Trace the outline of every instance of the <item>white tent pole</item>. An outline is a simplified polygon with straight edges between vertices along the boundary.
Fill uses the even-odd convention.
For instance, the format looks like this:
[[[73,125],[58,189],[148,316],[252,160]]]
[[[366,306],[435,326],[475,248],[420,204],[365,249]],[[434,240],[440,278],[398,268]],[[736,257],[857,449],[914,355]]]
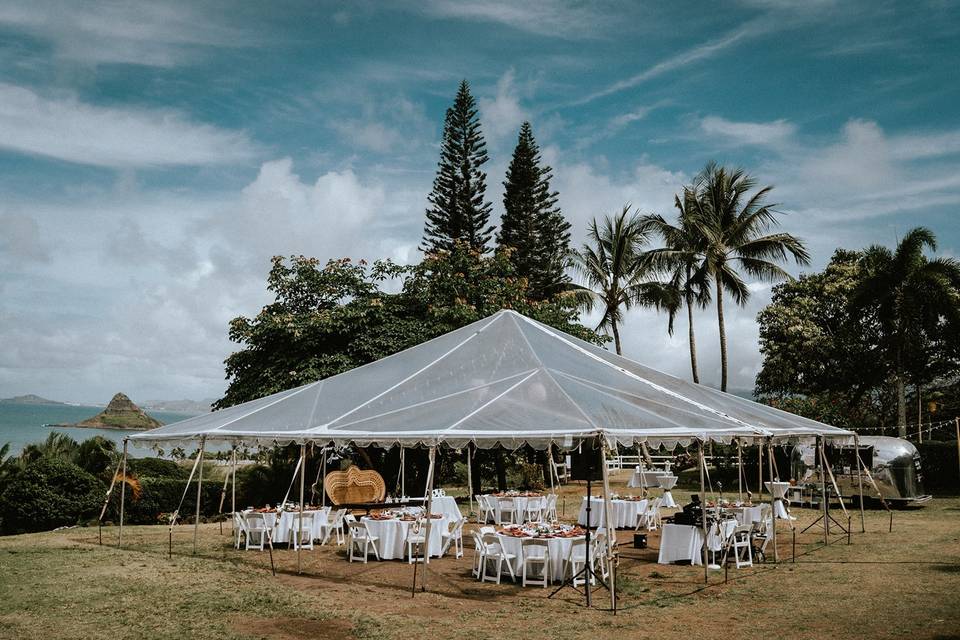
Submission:
[[[762,496],[763,492],[763,444],[758,444],[758,489],[757,491],[758,495],[758,499]]]
[[[609,589],[611,601],[611,609],[616,613],[616,565],[614,549],[616,534],[616,528],[613,516],[613,507],[610,495],[609,474],[606,461],[607,447],[606,439],[601,433],[600,437],[602,454],[602,468],[603,490],[605,524],[607,535],[606,561],[610,571],[609,584]],[[591,577],[587,575],[588,582]]]
[[[118,549],[122,548],[122,539],[124,519],[125,498],[126,476],[126,472],[128,449],[128,440],[126,437],[123,442],[123,447],[121,489],[120,512],[120,519],[118,539]]]
[[[776,499],[772,483],[774,482],[773,467],[773,446],[768,438],[767,448],[768,447],[768,468],[771,485],[770,493],[772,520],[772,532],[771,532],[775,562],[779,562],[779,556],[777,546],[777,526]]]
[[[738,501],[743,504],[742,486],[743,472],[742,447],[742,442],[738,437],[737,442],[738,470]]]
[[[300,485],[299,513],[297,547],[297,573],[301,574],[301,554],[303,543],[303,524],[304,502],[305,473],[306,459],[306,445],[301,443]]]
[[[823,438],[818,436],[817,440],[820,468],[821,490],[823,514],[824,544],[828,544],[829,522],[829,509],[826,482],[826,470],[824,466],[824,459],[822,454],[823,446]]]
[[[405,486],[405,448],[401,444],[400,455],[400,475],[401,493],[401,497],[406,497]]]
[[[429,463],[427,484],[426,505],[426,530],[423,554],[424,558],[423,575],[421,585],[421,589],[425,591],[427,587],[427,569],[429,564],[430,552],[430,544],[432,525],[432,509],[435,463],[436,445],[431,445],[429,449]]]
[[[237,448],[235,445],[233,449],[231,492],[231,508],[232,514],[236,514],[236,485],[237,463]],[[235,515],[231,518],[232,526],[232,532],[235,535],[236,524]]]
[[[702,529],[703,540],[702,547],[702,560],[704,567],[704,579],[706,585],[709,581],[708,568],[707,521],[706,491],[705,482],[705,468],[706,462],[704,454],[704,444],[703,440],[698,440],[699,446],[698,451],[699,457],[701,497]]]
[[[323,488],[321,492],[322,500],[322,506],[326,507],[326,500],[325,481],[326,471],[327,451],[327,447],[322,448],[322,456],[321,471],[324,483]]]
[[[228,484],[231,478],[231,474],[229,471],[224,475],[224,479],[218,509],[218,516],[220,532],[221,536],[223,533],[223,521],[219,516],[223,513],[223,509],[226,498],[226,493]],[[231,459],[235,459],[235,445],[232,451]]]
[[[861,468],[859,462],[859,456],[860,446],[859,435],[855,433],[854,440],[854,445],[858,461],[857,464],[858,488],[859,492],[859,502],[861,521],[861,532],[865,534],[865,523],[863,485],[863,482]]]
[[[471,460],[472,446],[469,442],[466,447],[467,480],[467,484],[469,507],[469,513],[473,513],[474,510],[473,505],[473,500],[472,469],[472,462]]]
[[[196,554],[198,533],[200,512],[201,494],[203,470],[203,460],[205,444],[205,435],[201,440],[200,448],[198,454],[198,461],[199,459],[197,494],[194,529],[194,544],[193,553]]]
[[[105,495],[105,500],[98,519],[98,527],[100,532],[99,537],[99,544],[102,545],[102,522],[109,504],[109,501],[117,479],[123,460],[122,456],[118,459],[114,469],[110,485]]]
[[[170,516],[169,539],[169,554],[172,559],[172,532],[181,508],[189,491],[189,486],[197,470],[197,468],[200,462],[200,457],[197,456],[186,483],[178,506]]]
[[[554,475],[553,462],[553,458],[552,443],[548,445],[546,452],[548,460],[548,474],[550,478],[550,484],[551,494],[555,493]]]

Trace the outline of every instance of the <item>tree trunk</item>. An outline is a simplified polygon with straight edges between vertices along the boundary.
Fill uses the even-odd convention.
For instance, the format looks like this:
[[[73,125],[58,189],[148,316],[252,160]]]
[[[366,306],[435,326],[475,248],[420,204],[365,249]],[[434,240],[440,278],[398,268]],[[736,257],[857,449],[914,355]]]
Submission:
[[[497,449],[493,451],[495,468],[497,479],[497,485],[498,491],[507,491],[506,467],[504,461],[504,453],[502,449]]]
[[[896,347],[895,362],[896,369],[895,376],[897,395],[898,429],[900,438],[906,438],[907,434],[906,426],[907,420],[907,413],[905,383],[902,364],[902,354],[900,346]]]
[[[622,355],[621,343],[617,323],[614,319],[611,323],[615,344],[615,348],[617,355]]]
[[[723,310],[723,293],[721,277],[718,272],[716,278],[717,310],[721,357],[721,391],[726,392],[728,379],[727,370],[728,366],[727,359],[727,349]]]
[[[693,320],[692,303],[689,293],[686,297],[686,303],[688,315],[688,334],[693,383],[699,384],[699,379],[697,363],[696,346]]]

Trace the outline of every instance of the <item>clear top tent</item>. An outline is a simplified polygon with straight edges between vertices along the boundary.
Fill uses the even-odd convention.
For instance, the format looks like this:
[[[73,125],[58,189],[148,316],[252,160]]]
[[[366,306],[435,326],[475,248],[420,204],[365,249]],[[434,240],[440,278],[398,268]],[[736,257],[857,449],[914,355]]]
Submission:
[[[852,440],[853,433],[667,375],[509,310],[504,311],[393,355],[324,380],[131,436],[131,440],[143,444],[204,442],[246,445],[298,444],[402,446],[492,447],[499,445],[511,450],[525,444],[538,448],[574,449],[584,440],[602,437],[609,446],[631,446],[644,442],[653,447],[686,445],[693,441],[798,442],[820,437],[844,441]]]

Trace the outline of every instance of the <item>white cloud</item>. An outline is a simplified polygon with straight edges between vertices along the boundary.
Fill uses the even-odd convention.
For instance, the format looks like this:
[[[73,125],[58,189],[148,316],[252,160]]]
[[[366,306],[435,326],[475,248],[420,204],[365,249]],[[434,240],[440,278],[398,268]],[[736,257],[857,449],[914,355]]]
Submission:
[[[252,34],[244,33],[223,23],[224,11],[201,12],[195,3],[128,3],[124,2],[90,3],[50,0],[32,0],[24,3],[6,3],[0,7],[0,24],[15,28],[51,44],[55,56],[60,62],[90,64],[118,63],[162,67],[169,67],[188,61],[196,47],[213,46],[248,46],[254,41]]]
[[[21,213],[0,213],[0,264],[4,261],[8,261],[11,268],[26,262],[47,262],[50,257],[50,248],[43,237],[38,222],[29,216]]]
[[[416,5],[420,10],[435,17],[495,23],[510,28],[546,36],[573,38],[590,37],[599,32],[610,22],[610,17],[592,7],[590,3],[547,0],[536,3],[517,2],[510,0],[474,0],[470,2],[461,2],[457,0],[426,0]]]
[[[253,145],[246,134],[192,121],[178,111],[127,107],[102,107],[82,102],[72,95],[52,97],[44,97],[27,88],[0,82],[0,147],[24,153],[45,156],[80,164],[119,168],[132,168],[156,166],[232,164],[249,160],[255,153]]]
[[[513,69],[509,69],[498,80],[494,97],[480,97],[479,102],[479,108],[486,138],[495,142],[516,136],[522,122],[529,119],[529,114],[520,104],[515,81],[515,73]]]
[[[733,144],[745,145],[778,146],[790,141],[796,132],[796,126],[785,120],[781,119],[770,122],[736,122],[716,116],[708,116],[701,119],[700,124],[701,130],[706,134],[727,140]]]

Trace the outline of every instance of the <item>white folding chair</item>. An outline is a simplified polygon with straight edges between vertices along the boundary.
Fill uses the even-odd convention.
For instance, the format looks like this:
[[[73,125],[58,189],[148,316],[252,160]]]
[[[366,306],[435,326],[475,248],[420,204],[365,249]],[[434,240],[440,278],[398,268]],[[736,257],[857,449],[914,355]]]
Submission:
[[[529,584],[546,588],[551,580],[551,565],[548,540],[529,538],[522,540],[521,552],[522,558],[521,572],[522,576],[521,583],[524,587]],[[534,568],[540,565],[540,579],[528,575],[528,568]]]
[[[645,514],[645,525],[648,531],[654,531],[661,525],[660,508],[663,499],[658,497],[648,504],[647,510]]]
[[[609,574],[609,569],[607,561],[607,548],[608,542],[605,528],[598,528],[595,533],[591,541],[592,550],[595,566],[602,579],[606,579]]]
[[[505,551],[496,535],[487,534],[482,537],[482,542],[485,546],[483,557],[484,559],[481,576],[481,581],[493,581],[500,585],[501,579],[501,572],[505,563],[512,581],[516,582],[516,578],[512,564],[516,556]],[[497,567],[495,575],[488,578],[487,571],[491,561],[495,562]]]
[[[593,569],[593,555],[588,560],[586,550],[586,542],[583,538],[573,541],[569,554],[565,561],[564,572],[565,577],[569,573],[572,579],[572,583],[574,587],[586,584],[586,579],[584,576],[584,568],[587,562],[591,563],[589,568]],[[594,582],[592,575],[590,578],[592,585]]]
[[[347,509],[339,509],[333,513],[332,516],[328,519],[327,523],[322,526],[323,536],[321,544],[326,544],[333,534],[339,547],[345,544],[345,536],[344,532],[345,526],[345,519],[349,512]]]
[[[365,522],[360,522],[355,520],[348,523],[350,536],[349,562],[353,562],[355,557],[355,551],[363,550],[363,563],[368,563],[368,554],[371,547],[375,556],[378,561],[380,560],[379,553],[376,545],[377,537],[370,534],[369,530]]]
[[[460,559],[463,555],[463,540],[462,535],[463,527],[466,521],[463,517],[454,522],[452,527],[447,531],[442,533],[443,544],[440,553],[441,556],[445,555],[452,544],[455,551],[455,558]]]
[[[638,531],[642,528],[647,526],[647,509],[649,502],[646,498],[638,502],[636,514],[636,518],[635,531]]]
[[[483,536],[489,534],[495,534],[497,529],[493,526],[480,526],[479,531],[480,535]]]
[[[557,506],[558,496],[555,494],[548,494],[545,499],[544,515],[543,516],[545,520],[552,521],[558,519]]]
[[[484,524],[491,520],[495,520],[495,512],[491,500],[488,496],[477,494],[475,498],[477,502],[478,510],[478,517],[477,519],[479,524]]]
[[[302,526],[301,523],[301,515],[298,511],[293,514],[292,523],[288,536],[288,543],[295,549],[302,548],[313,550],[313,542],[316,512],[311,511],[302,513]]]
[[[525,513],[525,520],[531,522],[541,522],[544,518],[544,502],[543,498],[530,498],[527,502]]]
[[[472,574],[478,579],[480,579],[485,561],[486,544],[483,541],[480,533],[474,531],[472,534],[474,545],[474,553]]]
[[[243,513],[239,512],[233,512],[233,524],[235,535],[235,548],[239,550],[241,543],[241,536],[245,537],[247,536],[246,527],[246,522]]]
[[[729,547],[732,548],[734,555],[734,560],[736,568],[750,567],[753,565],[752,558],[752,543],[751,536],[753,528],[752,524],[746,524],[737,526],[729,542]]]
[[[244,516],[245,522],[246,541],[245,550],[255,549],[263,551],[265,544],[269,544],[272,548],[271,529],[267,524],[265,515],[261,513],[249,513]]]
[[[499,498],[497,503],[499,512],[499,524],[504,525],[517,523],[517,514],[515,501],[511,498]],[[506,518],[509,514],[509,519]]]
[[[405,539],[406,548],[408,559],[408,563],[421,562],[429,563],[429,553],[427,535],[427,528],[426,521],[422,520],[417,520],[407,527]],[[419,546],[420,554],[415,553]]]

